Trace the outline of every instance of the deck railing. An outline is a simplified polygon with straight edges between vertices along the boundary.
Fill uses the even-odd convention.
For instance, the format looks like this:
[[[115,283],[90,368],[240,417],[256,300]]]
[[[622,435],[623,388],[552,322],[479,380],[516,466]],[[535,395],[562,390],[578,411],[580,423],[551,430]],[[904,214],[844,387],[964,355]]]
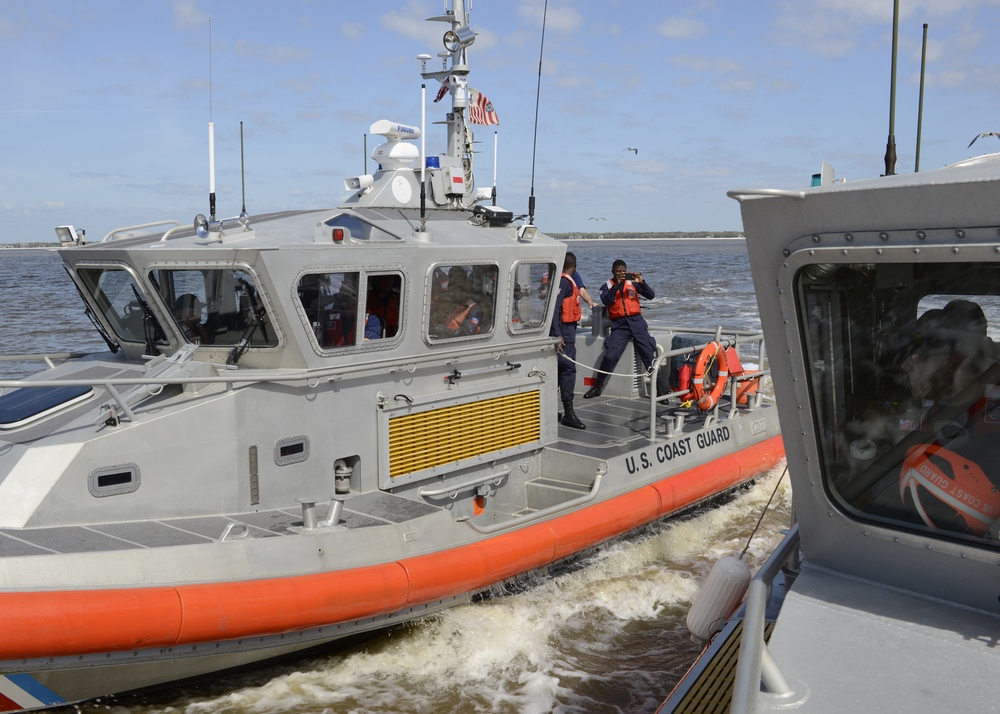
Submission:
[[[660,354],[651,366],[649,390],[650,391],[649,426],[648,438],[651,443],[657,440],[656,423],[656,405],[671,398],[682,398],[690,394],[690,390],[681,390],[657,395],[660,370],[669,365],[672,358],[701,352],[711,341],[718,342],[723,350],[743,344],[759,343],[758,354],[758,368],[752,372],[736,376],[729,375],[726,388],[729,398],[729,409],[730,417],[734,416],[738,408],[737,401],[737,393],[742,382],[759,379],[769,375],[770,371],[763,368],[766,357],[763,334],[759,332],[734,330],[724,331],[721,327],[714,329],[683,329],[682,334],[697,334],[713,335],[712,339],[698,345],[671,350]],[[684,415],[680,413],[666,424],[666,438],[682,434]],[[706,426],[719,419],[720,400],[706,417]],[[758,392],[749,401],[749,408],[754,409],[759,406],[762,395]]]
[[[766,606],[773,581],[786,562],[794,561],[799,547],[799,529],[796,523],[751,581],[746,601],[742,635],[735,675],[730,711],[734,714],[753,714],[757,711],[762,681],[770,695],[779,698],[793,697],[794,692],[771,655],[764,638]]]

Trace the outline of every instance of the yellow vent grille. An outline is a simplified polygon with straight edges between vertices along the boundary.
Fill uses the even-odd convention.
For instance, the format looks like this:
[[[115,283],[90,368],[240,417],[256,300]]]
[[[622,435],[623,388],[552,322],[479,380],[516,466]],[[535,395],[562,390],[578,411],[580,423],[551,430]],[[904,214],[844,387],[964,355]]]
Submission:
[[[389,456],[390,476],[395,477],[533,442],[540,440],[540,393],[536,390],[390,418],[389,423]]]

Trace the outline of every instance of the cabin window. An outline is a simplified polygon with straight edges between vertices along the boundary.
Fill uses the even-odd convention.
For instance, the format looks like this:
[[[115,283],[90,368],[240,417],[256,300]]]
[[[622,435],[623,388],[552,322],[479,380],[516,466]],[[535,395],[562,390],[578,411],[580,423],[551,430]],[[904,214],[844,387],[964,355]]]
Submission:
[[[1000,535],[1000,362],[1000,266],[978,263],[810,265],[797,274],[799,314],[825,484],[833,500],[852,517],[885,525],[997,546]]]
[[[398,273],[377,273],[366,276],[366,284],[362,286],[362,274],[356,271],[329,273],[314,273],[303,275],[297,284],[297,294],[302,308],[321,349],[334,349],[354,346],[369,341],[394,338],[400,333],[400,314],[402,287],[402,276]],[[359,293],[364,288],[365,298],[359,302]]]
[[[254,276],[247,270],[239,268],[198,268],[160,269],[149,272],[150,280],[170,310],[176,327],[186,341],[206,346],[232,346],[243,344],[253,347],[274,347],[278,345],[278,338]]]
[[[488,334],[493,331],[496,300],[498,268],[494,265],[474,265],[448,264],[435,267],[431,275],[431,293],[428,328],[428,333],[432,339],[449,339]]]
[[[544,327],[549,327],[545,323],[550,286],[558,280],[555,270],[556,266],[551,263],[530,263],[525,262],[514,265],[512,287],[513,293],[510,301],[511,311],[508,317],[508,325],[511,332],[537,331]]]
[[[76,272],[96,306],[97,310],[120,341],[133,343],[167,345],[166,335],[138,284],[130,272],[119,267],[77,267]]]
[[[380,337],[390,339],[395,338],[400,332],[400,322],[403,284],[402,275],[395,273],[368,274],[365,309],[368,314],[378,317],[380,324]]]

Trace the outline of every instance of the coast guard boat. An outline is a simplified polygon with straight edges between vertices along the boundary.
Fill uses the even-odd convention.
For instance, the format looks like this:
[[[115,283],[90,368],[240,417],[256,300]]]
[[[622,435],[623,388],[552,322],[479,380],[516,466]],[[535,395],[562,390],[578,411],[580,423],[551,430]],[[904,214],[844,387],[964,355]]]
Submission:
[[[450,65],[422,76],[448,83],[447,152],[426,158],[417,147],[422,128],[380,119],[370,129],[386,141],[373,152],[379,171],[345,180],[349,195],[339,208],[218,219],[214,216],[125,227],[89,244],[72,225],[58,228],[65,267],[110,351],[84,355],[33,355],[48,367],[30,378],[0,382],[0,711],[31,710],[164,683],[293,653],[464,603],[497,584],[568,558],[615,536],[733,490],[783,458],[776,411],[755,388],[767,369],[738,370],[740,350],[764,368],[762,335],[709,326],[699,331],[655,330],[659,356],[650,374],[610,378],[603,394],[578,408],[586,431],[559,424],[556,339],[548,335],[566,246],[483,199],[473,182],[467,51],[475,36],[462,1],[442,15]],[[600,312],[578,339],[580,361],[596,365],[606,330]],[[630,347],[617,368],[637,362]],[[591,371],[578,369],[578,394]]]
[[[1000,573],[1000,369],[996,342],[1000,319],[1000,155],[994,153],[928,172],[822,185],[798,191],[756,190],[730,192],[740,203],[785,440],[794,504],[794,526],[752,580],[737,558],[726,559],[709,576],[687,619],[694,637],[711,642],[661,710],[679,712],[866,712],[1000,712]],[[728,616],[748,590],[744,605]]]

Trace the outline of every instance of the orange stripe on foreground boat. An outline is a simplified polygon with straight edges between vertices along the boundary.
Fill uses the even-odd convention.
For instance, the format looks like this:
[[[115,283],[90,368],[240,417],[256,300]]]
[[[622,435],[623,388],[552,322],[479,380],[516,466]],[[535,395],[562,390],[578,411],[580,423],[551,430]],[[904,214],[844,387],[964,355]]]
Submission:
[[[780,436],[573,513],[463,547],[363,568],[282,578],[169,587],[0,593],[0,610],[4,618],[3,638],[0,642],[0,660],[84,654],[190,644],[290,632],[396,612],[404,608],[470,592],[552,562],[702,500],[774,466],[784,453]]]

